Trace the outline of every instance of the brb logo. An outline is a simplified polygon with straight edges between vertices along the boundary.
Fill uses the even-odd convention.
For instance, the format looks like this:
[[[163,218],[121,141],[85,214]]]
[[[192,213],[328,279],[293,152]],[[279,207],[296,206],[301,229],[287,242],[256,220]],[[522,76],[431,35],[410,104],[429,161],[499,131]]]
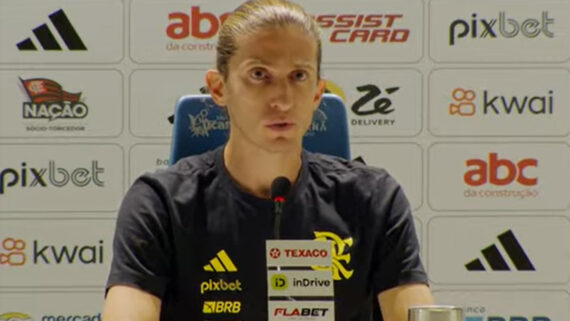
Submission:
[[[476,13],[473,13],[471,21],[467,21],[463,19],[454,20],[449,27],[449,45],[452,46],[456,45],[458,39],[469,37],[472,39],[481,38],[488,38],[495,39],[500,37],[505,38],[513,38],[521,34],[527,38],[535,38],[542,34],[549,38],[554,38],[554,33],[549,30],[549,26],[554,23],[554,19],[548,17],[548,12],[544,11],[539,19],[533,18],[528,18],[522,21],[507,17],[505,12],[501,11],[498,18],[488,19],[478,17]]]
[[[455,88],[451,93],[452,102],[449,106],[448,111],[449,115],[457,115],[467,117],[477,114],[477,106],[480,106],[480,113],[484,115],[553,115],[553,90],[548,90],[547,94],[533,96],[529,95],[519,96],[496,95],[489,90],[483,90],[482,100],[479,104],[476,101],[477,94],[472,90],[461,88]]]
[[[29,168],[26,162],[22,162],[20,168],[5,168],[0,170],[0,195],[5,194],[7,188],[16,187],[26,188],[35,187],[46,187],[49,185],[57,187],[63,187],[71,183],[78,187],[84,187],[92,183],[96,186],[103,187],[104,183],[100,177],[101,174],[104,173],[104,168],[99,167],[98,161],[92,161],[90,169],[81,167],[73,169],[67,169],[56,166],[56,161],[50,160],[47,167],[39,168],[33,167]]]
[[[407,28],[396,28],[395,25],[399,23],[403,16],[402,14],[372,14],[368,15],[346,14],[326,14],[316,16],[315,20],[322,29],[333,29],[328,40],[332,43],[353,43],[357,42],[364,43],[372,43],[376,42],[385,43],[403,43],[407,42],[411,30]]]
[[[206,12],[201,12],[199,6],[192,6],[188,15],[183,12],[175,12],[169,13],[168,18],[170,23],[166,29],[166,33],[169,38],[176,40],[185,39],[191,36],[191,37],[199,39],[208,39],[214,37],[218,32],[221,26],[230,13],[224,13],[218,17],[212,13]]]
[[[27,246],[26,241],[22,239],[12,237],[8,237],[1,241],[2,246],[0,254],[0,266],[6,265],[16,267],[22,266],[28,264],[38,265],[43,264],[47,265],[72,264],[78,263],[83,264],[103,264],[104,260],[104,244],[103,240],[99,240],[97,244],[63,245],[46,244],[39,240],[33,240],[31,248],[31,253],[25,253]],[[31,261],[26,259],[31,257]]]

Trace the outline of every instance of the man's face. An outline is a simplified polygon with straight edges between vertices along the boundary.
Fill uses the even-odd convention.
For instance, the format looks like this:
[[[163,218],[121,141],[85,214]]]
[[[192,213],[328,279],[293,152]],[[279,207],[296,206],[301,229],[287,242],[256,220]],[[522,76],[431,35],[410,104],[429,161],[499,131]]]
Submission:
[[[317,79],[317,42],[296,26],[280,28],[270,28],[256,34],[243,36],[237,39],[238,48],[229,62],[229,74],[223,85],[224,102],[230,117],[231,139],[237,139],[241,143],[253,144],[269,152],[281,152],[298,150],[302,142],[302,137],[311,124],[313,112],[317,107],[324,89],[324,81]]]

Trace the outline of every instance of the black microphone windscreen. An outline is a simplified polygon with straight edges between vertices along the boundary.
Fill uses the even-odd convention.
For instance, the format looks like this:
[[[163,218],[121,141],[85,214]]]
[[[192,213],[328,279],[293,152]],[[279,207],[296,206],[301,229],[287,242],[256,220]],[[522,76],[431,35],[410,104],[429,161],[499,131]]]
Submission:
[[[275,179],[274,179],[271,185],[271,199],[273,199],[276,197],[285,197],[286,195],[289,191],[291,187],[291,183],[288,178],[282,176]]]

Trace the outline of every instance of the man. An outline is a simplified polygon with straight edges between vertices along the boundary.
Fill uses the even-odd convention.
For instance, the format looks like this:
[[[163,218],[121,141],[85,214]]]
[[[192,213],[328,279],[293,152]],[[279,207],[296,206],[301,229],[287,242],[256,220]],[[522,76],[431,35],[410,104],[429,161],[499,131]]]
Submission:
[[[327,156],[302,151],[302,138],[308,127],[326,86],[320,76],[321,46],[317,27],[311,16],[298,6],[283,0],[247,1],[226,19],[219,36],[216,70],[207,71],[206,83],[213,100],[226,109],[230,120],[230,134],[227,144],[214,151],[182,160],[168,170],[139,178],[127,193],[119,214],[114,245],[114,256],[103,317],[105,321],[122,320],[199,320],[216,318],[254,321],[267,319],[267,290],[265,264],[265,240],[272,238],[273,215],[270,186],[275,177],[286,176],[293,184],[283,211],[281,239],[314,239],[316,235],[330,235],[344,244],[346,258],[332,271],[335,276],[335,320],[363,320],[406,321],[407,306],[432,303],[426,275],[422,267],[409,204],[399,186],[385,171]],[[220,315],[210,314],[205,307],[205,302],[217,300],[231,303]],[[223,290],[203,285],[223,282],[233,285]]]

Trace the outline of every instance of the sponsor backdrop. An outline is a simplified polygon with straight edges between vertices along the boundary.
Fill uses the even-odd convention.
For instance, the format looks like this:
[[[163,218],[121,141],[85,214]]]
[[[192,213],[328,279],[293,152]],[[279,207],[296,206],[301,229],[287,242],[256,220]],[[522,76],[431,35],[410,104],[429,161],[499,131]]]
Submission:
[[[570,0],[522,1],[413,0],[363,1],[313,0],[303,2],[322,28],[324,74],[328,91],[341,96],[347,109],[353,157],[360,156],[369,164],[386,168],[402,185],[413,207],[424,260],[438,302],[465,306],[467,321],[570,321],[570,61]],[[127,188],[141,173],[167,167],[171,129],[168,118],[179,95],[200,93],[205,70],[213,66],[215,44],[221,23],[239,1],[117,0],[62,1],[48,0],[0,0],[0,320],[100,320],[104,284],[112,255],[111,246],[117,208]]]

